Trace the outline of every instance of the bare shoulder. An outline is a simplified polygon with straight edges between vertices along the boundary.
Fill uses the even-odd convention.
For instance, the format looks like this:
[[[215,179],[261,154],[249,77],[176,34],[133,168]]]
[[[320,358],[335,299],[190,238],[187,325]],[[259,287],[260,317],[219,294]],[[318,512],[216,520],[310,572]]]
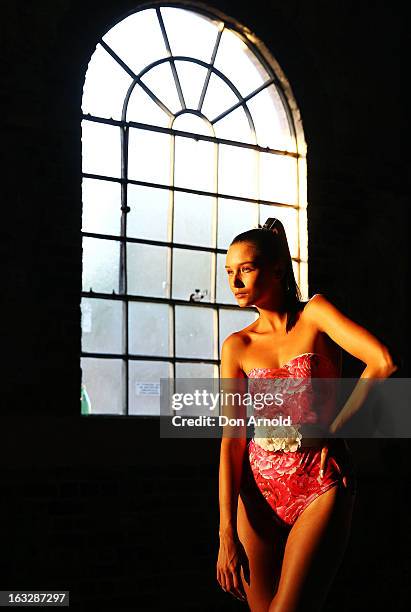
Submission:
[[[223,347],[226,342],[228,347],[236,349],[244,348],[250,341],[250,333],[254,331],[258,319],[257,319],[244,328],[232,333],[224,340]]]
[[[241,331],[234,332],[225,338],[222,345],[221,359],[222,377],[242,377],[244,374],[242,370],[242,358],[245,345],[245,336],[242,329]]]
[[[320,321],[322,314],[323,316],[332,304],[323,294],[317,293],[309,299],[304,308],[303,313],[304,318],[308,321],[312,323],[317,323]]]
[[[222,345],[222,349],[226,354],[237,353],[243,349],[245,345],[245,334],[243,330],[239,330],[241,331],[234,332],[225,338]]]

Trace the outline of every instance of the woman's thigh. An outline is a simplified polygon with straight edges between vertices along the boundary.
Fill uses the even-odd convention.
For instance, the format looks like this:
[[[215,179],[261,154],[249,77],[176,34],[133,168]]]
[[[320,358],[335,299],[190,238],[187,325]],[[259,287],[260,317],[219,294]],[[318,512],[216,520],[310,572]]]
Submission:
[[[269,608],[269,612],[319,612],[325,600],[333,580],[341,563],[348,541],[355,497],[340,484],[330,489],[315,499],[298,517],[289,534],[286,545],[278,589]]]
[[[281,526],[276,525],[272,516],[263,512],[258,512],[253,504],[249,504],[239,496],[237,519],[237,530],[239,538],[244,548],[248,561],[248,567],[241,567],[241,578],[247,598],[247,602],[252,612],[266,612],[272,600],[279,582],[286,538],[286,534]]]

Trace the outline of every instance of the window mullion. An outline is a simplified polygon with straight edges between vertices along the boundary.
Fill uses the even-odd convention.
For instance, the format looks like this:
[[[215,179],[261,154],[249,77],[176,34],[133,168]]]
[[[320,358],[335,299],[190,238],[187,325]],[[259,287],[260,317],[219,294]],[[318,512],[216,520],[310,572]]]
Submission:
[[[173,280],[173,260],[174,248],[173,244],[174,238],[174,209],[175,193],[174,189],[170,189],[170,203],[168,225],[168,238],[170,246],[168,250],[169,252],[169,264],[168,273],[169,283],[168,290],[170,299],[172,298]],[[171,327],[169,336],[170,340],[170,351],[173,359],[172,362],[172,377],[174,381],[176,377],[176,366],[175,362],[176,354],[176,334],[175,330],[176,326],[176,306],[174,302],[169,305],[171,309],[170,320]],[[171,158],[170,163],[170,184],[173,188],[175,179],[175,136],[171,134],[170,143],[170,154]]]
[[[127,295],[128,291],[127,274],[127,215],[130,210],[128,203],[128,190],[127,186],[128,166],[128,144],[129,128],[125,125],[121,131],[121,174],[122,178],[121,189],[121,228],[120,232],[123,239],[120,244],[120,281],[119,286],[121,295]],[[129,300],[123,300],[123,339],[124,353],[123,400],[126,415],[129,415],[129,363],[128,359],[129,351]]]
[[[212,70],[215,60],[222,34],[224,27],[219,28],[216,39],[209,67],[208,68],[207,73],[202,90],[197,110],[201,111],[209,82],[211,76]]]
[[[157,16],[162,34],[167,51],[170,57],[170,66],[172,71],[175,84],[178,94],[181,106],[185,110],[186,106],[180,82],[176,68],[168,38],[164,23],[162,17],[161,13],[159,8],[156,9]]]
[[[219,204],[217,196],[214,200],[214,242],[213,246],[215,250],[213,255],[214,261],[214,303],[217,303],[217,277],[218,255],[217,249],[218,245],[218,233],[219,229],[218,224],[218,216]],[[220,363],[220,309],[216,305],[215,312],[215,316],[214,320],[215,324],[215,352],[214,354]],[[215,192],[218,193],[219,179],[219,147],[218,143],[215,143],[214,151],[215,153],[215,164],[214,168],[215,184]],[[219,381],[220,373],[218,370],[217,374],[217,378]]]

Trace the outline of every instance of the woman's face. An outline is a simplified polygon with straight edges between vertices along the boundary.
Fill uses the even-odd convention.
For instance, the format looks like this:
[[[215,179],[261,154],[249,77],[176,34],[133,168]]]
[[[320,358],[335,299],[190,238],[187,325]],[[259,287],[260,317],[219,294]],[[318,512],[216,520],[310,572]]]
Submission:
[[[281,272],[278,265],[270,264],[258,257],[258,254],[253,244],[247,243],[237,243],[230,246],[227,253],[225,266],[228,277],[230,288],[235,296],[240,307],[264,305],[269,303],[275,293],[281,291]]]

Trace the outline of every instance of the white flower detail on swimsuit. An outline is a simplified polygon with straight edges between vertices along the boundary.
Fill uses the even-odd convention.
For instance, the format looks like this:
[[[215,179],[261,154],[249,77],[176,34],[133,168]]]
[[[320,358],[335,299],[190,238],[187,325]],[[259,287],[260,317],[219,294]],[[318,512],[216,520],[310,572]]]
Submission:
[[[295,452],[301,445],[302,435],[297,427],[291,426],[281,426],[279,427],[272,427],[256,428],[254,440],[256,444],[257,444],[265,450],[274,451],[282,450],[286,452]],[[259,433],[264,433],[264,437],[256,437]],[[257,431],[259,429],[262,431]]]

